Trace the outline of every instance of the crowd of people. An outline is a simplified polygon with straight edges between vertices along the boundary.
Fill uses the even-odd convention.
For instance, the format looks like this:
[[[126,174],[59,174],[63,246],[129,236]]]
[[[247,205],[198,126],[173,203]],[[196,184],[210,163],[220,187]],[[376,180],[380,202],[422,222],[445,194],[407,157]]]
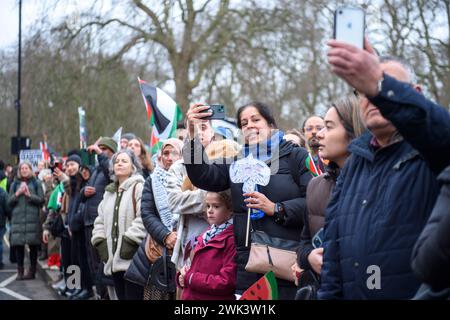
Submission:
[[[250,262],[255,263],[251,244],[253,235],[259,231],[274,244],[295,244],[294,256],[288,274],[279,271],[275,273],[279,299],[448,299],[450,295],[450,148],[450,113],[426,98],[417,82],[413,68],[407,62],[395,57],[378,57],[366,39],[364,50],[331,39],[327,58],[332,70],[355,90],[332,102],[324,117],[310,115],[299,129],[283,130],[277,127],[272,108],[264,103],[253,101],[237,110],[236,123],[242,135],[241,141],[230,140],[214,132],[208,104],[194,103],[185,114],[184,128],[173,138],[165,140],[156,156],[151,157],[142,140],[131,133],[123,135],[119,143],[108,137],[102,137],[87,150],[97,155],[96,167],[85,164],[77,151],[69,153],[61,167],[44,163],[39,173],[33,173],[31,163],[21,161],[15,172],[12,166],[0,168],[0,236],[6,233],[5,222],[10,221],[11,256],[17,264],[17,280],[34,279],[39,249],[47,254],[49,265],[60,267],[62,280],[53,286],[69,299],[170,300],[232,300],[240,298],[250,287],[276,265],[267,246],[268,270],[254,270]],[[232,168],[240,159],[257,159],[270,169],[270,180],[252,190],[245,189],[243,181],[234,179]],[[74,289],[67,285],[70,265],[77,265],[81,271],[80,287]],[[25,245],[29,247],[30,267],[24,272]]]

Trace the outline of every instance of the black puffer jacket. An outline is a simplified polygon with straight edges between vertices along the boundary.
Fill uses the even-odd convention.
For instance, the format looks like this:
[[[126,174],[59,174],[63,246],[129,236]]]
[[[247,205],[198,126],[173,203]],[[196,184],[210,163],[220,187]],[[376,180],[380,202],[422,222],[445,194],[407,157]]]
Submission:
[[[151,175],[146,180],[144,186],[141,203],[141,217],[146,230],[155,241],[162,245],[164,244],[164,239],[170,232],[162,222],[158,211],[156,207],[153,193]],[[145,286],[147,282],[151,265],[146,256],[145,251],[145,241],[142,241],[125,275],[126,279],[141,286]]]
[[[290,142],[281,140],[278,151],[278,157],[274,157],[266,162],[273,172],[278,164],[278,170],[271,175],[268,186],[259,186],[259,191],[265,195],[270,201],[283,203],[285,210],[286,219],[283,225],[277,224],[272,216],[265,216],[261,219],[252,221],[253,228],[266,232],[270,236],[291,240],[300,241],[300,236],[303,226],[303,222],[306,205],[305,197],[306,193],[306,187],[312,176],[305,166],[305,161],[308,155],[307,150],[295,146]],[[229,164],[208,164],[208,159],[203,159],[203,163],[194,165],[194,155],[204,154],[204,150],[198,140],[194,142],[186,141],[183,151],[183,155],[188,175],[193,184],[200,189],[217,192],[231,188],[233,207],[234,233],[237,250],[236,261],[238,270],[237,279],[237,292],[241,293],[258,280],[261,275],[245,271],[245,266],[249,257],[249,247],[245,247],[245,242],[247,219],[247,210],[243,195],[241,183],[237,184],[231,182],[229,174]],[[294,299],[295,289],[294,283],[278,279],[280,299]],[[294,166],[299,172],[291,172]],[[277,154],[274,150],[273,154]]]
[[[98,157],[98,161],[99,163],[95,169],[87,183],[81,190],[81,194],[80,196],[81,202],[83,202],[85,206],[84,219],[84,226],[92,226],[95,220],[98,215],[98,207],[103,198],[106,186],[111,183],[109,176],[109,159],[105,155],[101,154]],[[96,188],[96,193],[90,197],[86,197],[84,194],[84,187],[89,186]]]
[[[432,213],[414,248],[412,258],[412,267],[415,274],[420,280],[430,285],[435,292],[439,291],[446,288],[450,288],[450,194],[450,165],[439,175],[438,179],[443,185]]]

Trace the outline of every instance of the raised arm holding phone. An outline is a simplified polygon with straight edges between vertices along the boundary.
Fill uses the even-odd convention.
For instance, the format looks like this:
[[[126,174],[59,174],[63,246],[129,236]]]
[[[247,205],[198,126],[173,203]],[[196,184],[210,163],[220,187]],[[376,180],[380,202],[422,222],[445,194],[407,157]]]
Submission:
[[[439,191],[436,175],[445,168],[450,158],[450,116],[445,109],[426,99],[415,82],[414,70],[406,61],[393,57],[379,58],[366,37],[363,49],[345,42],[334,40],[329,41],[328,61],[333,72],[354,88],[359,100],[362,119],[368,130],[359,138],[353,140],[348,149],[352,154],[337,182],[333,196],[327,209],[324,243],[324,260],[322,268],[322,284],[318,294],[321,299],[411,299],[420,287],[420,281],[413,273],[410,262],[412,250],[431,213]],[[380,272],[376,275],[378,280],[368,285],[370,280],[367,271],[370,266],[376,266]]]

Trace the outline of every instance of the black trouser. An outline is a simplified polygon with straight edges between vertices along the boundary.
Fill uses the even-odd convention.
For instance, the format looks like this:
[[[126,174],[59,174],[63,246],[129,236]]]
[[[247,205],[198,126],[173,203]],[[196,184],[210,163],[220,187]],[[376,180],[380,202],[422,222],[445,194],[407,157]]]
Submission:
[[[92,280],[90,271],[88,263],[87,252],[85,237],[84,229],[79,230],[81,231],[72,232],[71,245],[71,263],[75,265],[79,266],[81,273],[81,288],[86,289],[90,291],[92,290]]]
[[[25,246],[21,246],[14,246],[15,250],[15,253],[18,267],[24,267],[25,250]],[[37,258],[39,245],[29,245],[30,253],[30,263],[31,267],[36,267],[37,265]]]
[[[108,293],[106,285],[102,282],[103,268],[104,264],[101,261],[96,249],[92,246],[91,242],[93,227],[93,225],[89,225],[84,227],[85,239],[85,245],[87,253],[87,261],[92,281],[93,281],[96,288],[97,293],[102,300],[108,298]]]
[[[61,237],[61,265],[63,270],[64,278],[67,281],[68,276],[71,276],[67,272],[68,267],[71,265],[71,240],[67,229],[65,229]]]
[[[143,294],[144,288],[138,285],[126,280],[124,277],[125,272],[117,272],[112,274],[114,282],[115,291],[119,300],[143,300]]]

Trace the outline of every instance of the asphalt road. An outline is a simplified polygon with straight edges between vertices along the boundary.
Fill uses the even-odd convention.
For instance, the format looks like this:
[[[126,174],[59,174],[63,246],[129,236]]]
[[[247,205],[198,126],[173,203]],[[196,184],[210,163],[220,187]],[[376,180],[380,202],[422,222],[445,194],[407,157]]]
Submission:
[[[9,246],[6,239],[2,239],[4,251],[3,254],[3,262],[5,266],[0,272],[0,300],[57,300],[61,299],[45,280],[39,272],[36,273],[36,278],[32,280],[28,280],[16,281],[16,264],[12,264],[9,259]],[[28,257],[26,257],[25,264],[25,270],[29,267]]]

